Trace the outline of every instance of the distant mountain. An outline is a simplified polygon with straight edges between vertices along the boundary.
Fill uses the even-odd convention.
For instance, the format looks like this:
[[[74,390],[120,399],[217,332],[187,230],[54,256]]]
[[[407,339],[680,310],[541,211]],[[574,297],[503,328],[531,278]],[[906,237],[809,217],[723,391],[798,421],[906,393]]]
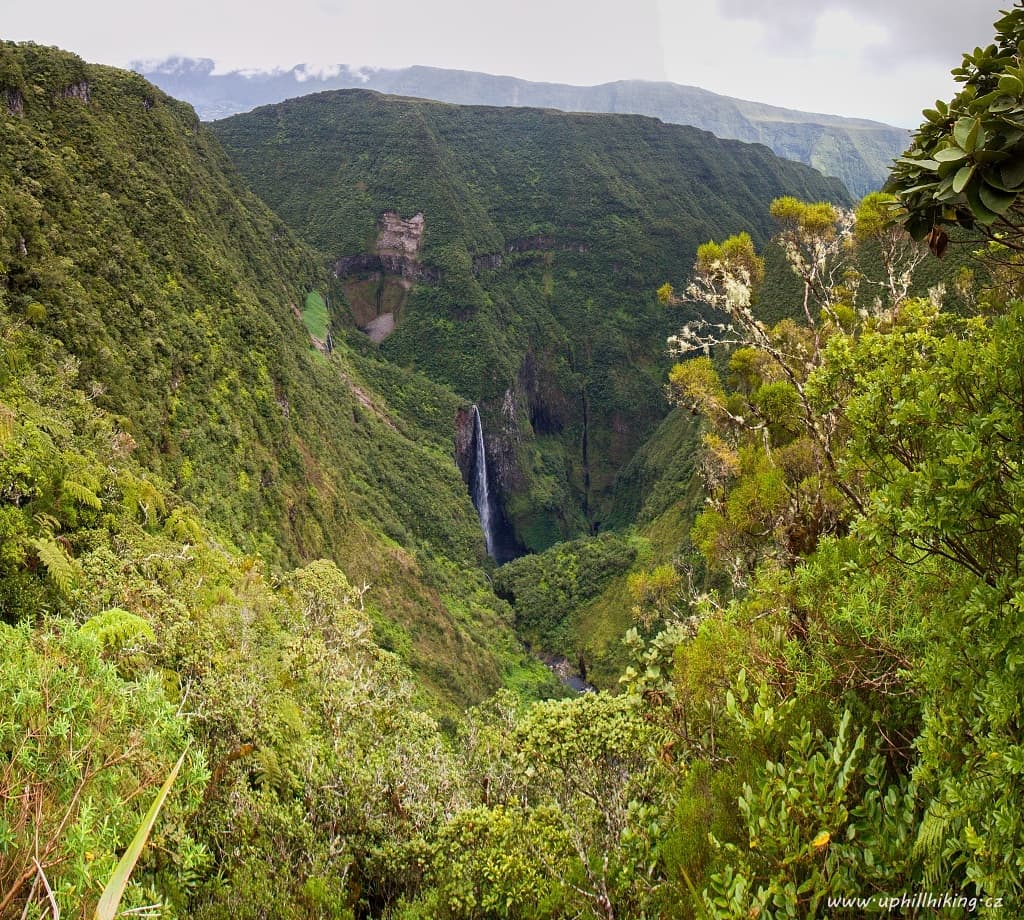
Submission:
[[[774,231],[768,204],[780,195],[848,203],[843,185],[802,164],[781,159],[762,146],[718,139],[708,132],[634,115],[574,114],[531,108],[460,106],[354,89],[310,95],[212,123],[212,129],[252,187],[294,230],[324,253],[343,289],[335,299],[393,362],[419,370],[481,408],[490,466],[517,541],[532,551],[601,528],[610,510],[616,475],[664,416],[665,339],[682,319],[659,305],[654,291],[666,280],[686,277],[699,244],[747,229],[761,243]]]
[[[725,138],[765,144],[780,156],[808,164],[827,175],[838,177],[858,197],[882,186],[892,160],[907,147],[909,131],[874,121],[803,112],[719,95],[697,87],[669,83],[628,80],[588,87],[533,82],[511,77],[417,66],[398,70],[337,68],[317,73],[301,65],[286,71],[213,73],[214,61],[174,58],[156,64],[135,63],[134,68],[168,93],[191,103],[204,121],[218,119],[263,105],[328,89],[365,88],[381,92],[463,104],[540,107],[570,111],[651,115],[668,123],[693,125]]]

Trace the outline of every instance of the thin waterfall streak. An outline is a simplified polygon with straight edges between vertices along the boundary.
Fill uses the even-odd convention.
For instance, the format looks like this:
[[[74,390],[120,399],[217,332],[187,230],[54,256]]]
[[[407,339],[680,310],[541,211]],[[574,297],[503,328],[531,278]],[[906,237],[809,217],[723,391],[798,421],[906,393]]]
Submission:
[[[472,498],[478,512],[485,539],[487,554],[493,558],[495,554],[495,538],[494,534],[495,516],[494,501],[490,492],[482,425],[478,407],[474,404],[473,409],[474,441],[474,477],[472,487]]]

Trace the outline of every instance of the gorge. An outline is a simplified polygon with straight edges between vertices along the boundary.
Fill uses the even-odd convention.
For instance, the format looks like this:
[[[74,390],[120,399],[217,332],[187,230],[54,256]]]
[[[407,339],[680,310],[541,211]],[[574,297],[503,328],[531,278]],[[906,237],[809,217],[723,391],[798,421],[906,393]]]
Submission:
[[[705,132],[635,116],[580,115],[538,110],[456,106],[348,90],[307,96],[214,123],[211,127],[255,190],[335,268],[339,323],[365,329],[385,312],[395,321],[379,341],[379,356],[404,368],[414,368],[478,406],[486,437],[492,489],[517,545],[531,552],[601,529],[613,513],[616,478],[668,411],[661,386],[668,364],[663,341],[686,313],[672,315],[656,302],[655,291],[665,279],[685,275],[700,241],[748,226],[763,241],[772,227],[766,205],[780,193],[848,202],[843,186],[799,164],[781,160],[762,147],[720,140]]]
[[[743,917],[855,920],[927,888],[949,892],[951,920],[1020,916],[1024,907],[1024,474],[1024,65],[1024,2],[1001,16],[994,43],[964,56],[958,96],[936,105],[893,173],[892,190],[852,203],[841,183],[755,146],[643,117],[451,105],[350,90],[308,96],[212,124],[141,77],[39,44],[0,42],[0,920],[134,916],[207,920],[733,920]]]

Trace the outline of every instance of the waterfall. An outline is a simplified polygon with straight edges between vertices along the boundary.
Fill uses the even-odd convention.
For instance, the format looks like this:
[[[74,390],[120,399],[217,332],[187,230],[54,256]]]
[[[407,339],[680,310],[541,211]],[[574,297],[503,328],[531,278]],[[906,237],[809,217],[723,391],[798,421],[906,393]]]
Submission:
[[[473,476],[471,487],[471,496],[479,515],[484,534],[488,556],[495,557],[495,535],[498,517],[495,502],[489,487],[487,466],[481,418],[478,408],[475,404],[473,410],[474,445]]]

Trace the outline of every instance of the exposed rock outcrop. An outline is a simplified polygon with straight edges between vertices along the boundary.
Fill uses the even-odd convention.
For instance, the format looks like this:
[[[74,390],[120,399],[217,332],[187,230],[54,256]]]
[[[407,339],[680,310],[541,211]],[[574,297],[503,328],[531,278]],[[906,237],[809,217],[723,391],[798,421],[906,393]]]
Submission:
[[[407,281],[434,284],[440,283],[442,276],[440,268],[421,264],[419,257],[425,226],[425,215],[421,212],[408,219],[404,219],[394,212],[384,212],[380,222],[380,228],[373,252],[344,257],[337,260],[333,268],[335,276],[342,279],[357,275],[377,272],[402,278]]]
[[[382,254],[386,253],[415,258],[420,250],[425,227],[425,215],[421,212],[408,219],[404,219],[394,212],[385,212],[381,219],[382,228],[379,234],[376,248],[378,253]]]
[[[473,443],[474,427],[472,407],[460,407],[457,411],[455,421],[455,460],[464,481],[468,486],[473,463]]]
[[[0,90],[0,96],[2,96],[5,106],[9,115],[14,116],[20,116],[24,114],[24,99],[20,91],[16,88],[5,87]]]
[[[392,253],[364,254],[340,258],[334,263],[333,270],[336,277],[343,279],[357,275],[377,272],[400,277],[408,281],[432,284],[439,284],[442,278],[441,270],[434,266],[423,265],[412,258]]]
[[[67,86],[60,91],[59,96],[65,99],[76,99],[87,104],[91,102],[91,87],[89,81],[85,80],[81,80]]]

